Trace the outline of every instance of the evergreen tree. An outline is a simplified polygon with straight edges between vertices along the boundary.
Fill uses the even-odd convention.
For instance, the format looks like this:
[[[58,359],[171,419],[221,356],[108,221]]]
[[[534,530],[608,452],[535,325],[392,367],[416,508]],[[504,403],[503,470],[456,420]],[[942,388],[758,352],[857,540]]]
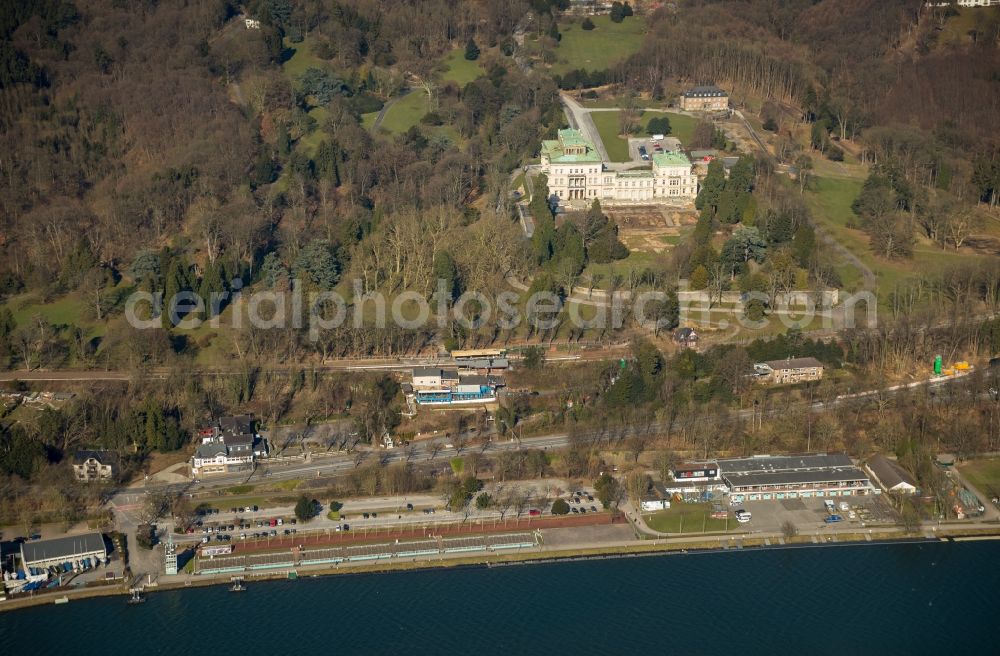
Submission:
[[[213,294],[220,294],[225,291],[223,279],[221,263],[209,264],[202,278],[198,293],[204,304],[206,318],[212,318],[215,314],[212,304],[212,298]],[[220,295],[219,311],[223,307]]]
[[[287,268],[281,260],[277,252],[272,251],[265,256],[260,269],[261,277],[270,288],[275,288],[279,286],[279,283],[284,284],[283,281],[287,282],[290,276]]]
[[[140,286],[143,290],[152,291],[161,288],[161,262],[160,257],[156,252],[146,250],[138,253],[130,268],[130,274]]]
[[[651,135],[658,134],[667,135],[671,134],[672,128],[668,117],[663,116],[651,118],[648,122],[646,132]]]
[[[725,186],[726,181],[725,176],[725,171],[721,159],[714,159],[709,164],[706,177],[703,182],[695,202],[696,208],[700,210],[712,208],[713,213],[717,207],[719,198]]]
[[[805,268],[810,266],[816,246],[815,233],[812,227],[807,224],[803,223],[796,230],[792,242],[792,254],[799,266]]]
[[[163,310],[162,315],[165,328],[169,328],[172,321],[171,308],[176,303],[175,309],[179,319],[183,318],[183,309],[189,303],[179,303],[179,299],[175,301],[181,292],[191,291],[192,286],[189,278],[187,265],[180,255],[171,259],[164,284]]]
[[[470,37],[466,45],[465,50],[464,56],[466,60],[473,61],[477,60],[480,55],[480,50],[474,39]]]
[[[553,262],[569,262],[571,271],[576,275],[582,271],[585,265],[585,258],[583,239],[574,223],[567,221],[555,233],[553,240]]]
[[[615,23],[621,23],[625,16],[624,5],[617,0],[615,0],[612,4],[609,14],[611,21]]]
[[[291,147],[292,145],[290,136],[286,125],[283,123],[279,125],[276,140],[276,147],[279,154],[283,157],[288,156],[291,151]]]
[[[335,146],[324,140],[318,145],[315,160],[315,170],[317,175],[322,179],[331,181],[334,185],[339,186],[340,180]]]
[[[708,284],[708,272],[706,268],[703,264],[699,264],[693,271],[691,275],[690,282],[691,288],[697,290],[703,290],[707,288]]]
[[[443,250],[438,252],[434,259],[433,265],[434,273],[436,280],[444,280],[446,292],[449,294],[449,300],[453,301],[461,295],[461,291],[458,271],[454,260],[448,251]]]
[[[312,240],[300,253],[295,264],[296,270],[302,273],[313,283],[323,289],[332,289],[339,279],[341,268],[341,264],[333,246],[327,240]]]

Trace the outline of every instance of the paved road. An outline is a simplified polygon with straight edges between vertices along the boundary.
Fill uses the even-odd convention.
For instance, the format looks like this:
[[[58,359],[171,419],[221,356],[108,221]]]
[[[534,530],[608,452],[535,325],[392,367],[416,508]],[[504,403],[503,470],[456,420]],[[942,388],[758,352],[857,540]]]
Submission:
[[[568,94],[561,92],[560,97],[563,103],[566,116],[570,126],[578,129],[583,133],[584,137],[590,140],[595,146],[601,158],[605,162],[611,162],[600,135],[587,110],[578,103]]]

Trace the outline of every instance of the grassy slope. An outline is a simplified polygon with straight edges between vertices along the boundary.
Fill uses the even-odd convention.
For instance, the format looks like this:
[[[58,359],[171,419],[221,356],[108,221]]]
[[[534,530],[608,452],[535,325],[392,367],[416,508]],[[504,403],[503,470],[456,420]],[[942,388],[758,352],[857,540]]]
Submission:
[[[1000,459],[989,459],[970,462],[961,466],[961,473],[976,487],[979,492],[989,497],[1000,493]]]
[[[394,134],[401,134],[413,126],[418,124],[419,120],[429,111],[427,95],[421,90],[415,90],[394,102],[387,111],[380,128]]]
[[[956,264],[967,258],[980,256],[947,251],[925,242],[917,242],[912,260],[891,261],[876,257],[870,249],[868,235],[861,230],[847,227],[848,222],[858,220],[851,209],[851,204],[858,194],[864,181],[859,177],[847,177],[817,176],[804,197],[816,220],[878,275],[880,297],[885,300],[889,292],[897,285],[918,273],[925,275],[952,264]],[[845,266],[840,268],[846,287],[850,288],[849,282],[856,283],[859,276],[853,267]]]
[[[617,275],[622,277],[623,281],[619,288],[623,287],[629,271],[640,271],[644,269],[653,267],[657,260],[664,256],[659,254],[641,251],[633,251],[625,259],[603,264],[589,263],[582,274],[601,275],[600,283],[595,288],[608,289],[612,271]],[[585,286],[585,277],[577,285]]]
[[[592,112],[591,117],[600,135],[611,161],[622,162],[629,160],[627,141],[619,136],[619,112]]]
[[[485,74],[485,72],[481,65],[481,60],[471,61],[465,59],[464,54],[464,48],[457,48],[441,61],[445,70],[440,77],[443,82],[453,81],[462,86]]]
[[[595,16],[590,18],[597,28],[591,31],[582,30],[579,23],[560,26],[562,38],[556,51],[557,60],[552,69],[553,73],[562,74],[570,70],[582,68],[588,70],[602,70],[636,52],[640,47],[646,28],[645,20],[638,16],[626,18],[622,23],[616,24],[611,21],[609,16]]]

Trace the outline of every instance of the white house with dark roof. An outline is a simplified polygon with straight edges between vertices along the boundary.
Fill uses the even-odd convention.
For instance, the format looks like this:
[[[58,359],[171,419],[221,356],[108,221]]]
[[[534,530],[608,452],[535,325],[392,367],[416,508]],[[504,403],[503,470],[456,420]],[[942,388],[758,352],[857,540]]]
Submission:
[[[107,481],[113,479],[118,472],[119,456],[116,452],[104,450],[81,450],[74,453],[72,464],[75,476],[78,481],[85,482]]]
[[[581,200],[633,204],[644,204],[664,202],[691,202],[698,194],[698,180],[687,157],[681,152],[654,153],[651,157],[651,169],[609,170],[601,158],[595,146],[576,129],[561,129],[557,139],[543,141],[540,155],[541,169],[548,177],[549,191],[561,201]]]
[[[255,421],[253,415],[221,417],[217,425],[203,432],[202,442],[197,448],[192,460],[192,475],[197,476],[205,474],[223,473],[246,470],[252,468],[256,458],[267,455],[267,443],[255,430]]]
[[[896,461],[882,454],[876,454],[865,463],[865,467],[882,489],[889,493],[893,493],[910,495],[916,493],[917,489],[916,481],[913,476]]]
[[[728,93],[716,86],[712,85],[706,85],[704,86],[696,86],[682,93],[680,99],[680,108],[686,111],[716,111],[728,109],[729,98]]]

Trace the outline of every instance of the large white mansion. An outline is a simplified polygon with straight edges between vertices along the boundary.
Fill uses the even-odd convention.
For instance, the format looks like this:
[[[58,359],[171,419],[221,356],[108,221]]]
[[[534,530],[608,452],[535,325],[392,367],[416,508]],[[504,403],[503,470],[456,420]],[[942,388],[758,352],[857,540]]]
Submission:
[[[651,156],[651,169],[620,171],[607,170],[592,142],[584,138],[578,129],[563,129],[558,132],[558,140],[543,140],[541,151],[541,169],[548,177],[548,186],[551,193],[561,200],[594,200],[628,203],[640,203],[694,200],[698,190],[698,180],[687,157],[681,152],[656,153]]]

